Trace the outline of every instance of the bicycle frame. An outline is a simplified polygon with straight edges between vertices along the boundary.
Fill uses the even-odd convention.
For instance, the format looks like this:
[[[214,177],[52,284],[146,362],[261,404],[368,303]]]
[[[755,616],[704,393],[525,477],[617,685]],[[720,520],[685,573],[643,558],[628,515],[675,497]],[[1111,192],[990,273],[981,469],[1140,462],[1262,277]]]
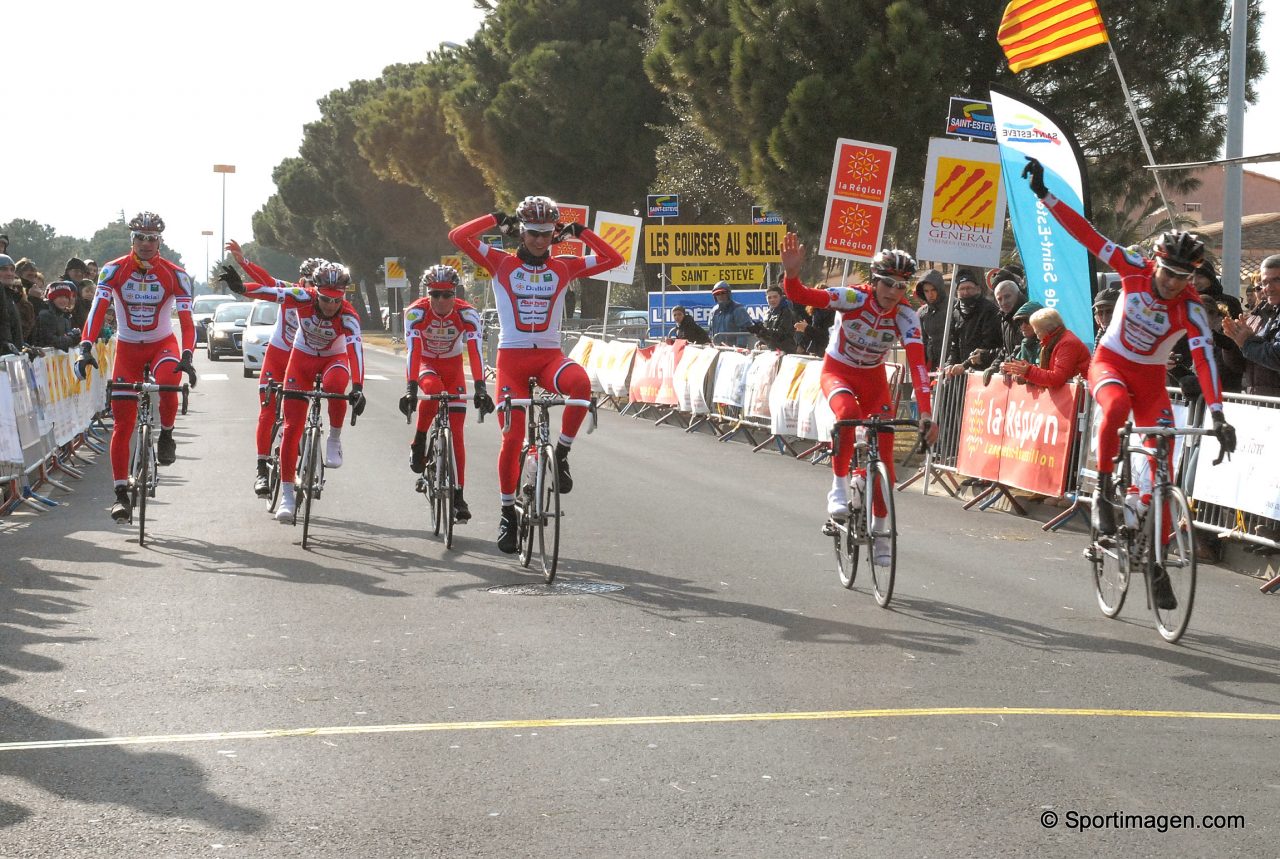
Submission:
[[[139,528],[139,546],[145,545],[146,529],[146,499],[155,496],[158,480],[156,442],[152,434],[153,416],[152,395],[164,392],[180,393],[182,397],[181,412],[186,414],[189,384],[175,385],[163,385],[155,382],[150,362],[143,367],[143,381],[134,383],[116,383],[108,380],[107,387],[108,396],[115,389],[137,392],[137,414],[130,446],[129,487],[132,502],[131,509],[137,511]],[[131,511],[130,522],[134,519]]]
[[[302,494],[301,502],[295,506],[293,525],[297,525],[297,511],[300,506],[303,511],[302,548],[307,548],[311,508],[313,500],[318,500],[322,492],[324,483],[324,459],[320,452],[320,443],[324,432],[321,417],[321,400],[344,399],[354,404],[355,396],[347,393],[329,393],[322,390],[322,375],[316,374],[312,390],[284,390],[283,398],[299,398],[309,400],[309,408],[301,442],[299,470],[302,479],[298,489]],[[357,417],[353,410],[350,424],[355,425]]]
[[[454,523],[454,493],[457,487],[456,463],[449,412],[451,404],[466,401],[466,396],[447,392],[422,396],[423,400],[436,401],[437,409],[431,427],[427,448],[428,452],[426,468],[422,476],[417,479],[416,490],[425,494],[430,508],[433,532],[438,535],[444,530],[446,548],[452,548]],[[415,408],[406,419],[415,414],[419,400],[415,400]],[[483,422],[483,411],[478,419]]]

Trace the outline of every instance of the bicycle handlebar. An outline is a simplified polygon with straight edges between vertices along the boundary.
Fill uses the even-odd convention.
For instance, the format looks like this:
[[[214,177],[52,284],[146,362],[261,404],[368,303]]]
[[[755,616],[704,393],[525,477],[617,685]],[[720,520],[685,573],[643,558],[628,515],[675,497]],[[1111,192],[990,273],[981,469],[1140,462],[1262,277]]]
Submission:
[[[107,392],[117,389],[151,393],[160,392],[187,393],[189,390],[189,384],[185,383],[181,385],[167,385],[151,382],[119,383],[121,382],[107,381]]]
[[[892,431],[898,427],[919,429],[919,421],[907,419],[894,419],[886,420],[878,418],[866,418],[864,419],[850,419],[838,420],[833,423],[833,428],[839,428],[848,426],[855,427],[863,427],[883,429],[887,431]]]
[[[545,397],[512,398],[506,397],[497,406],[497,411],[509,410],[515,407],[541,407],[564,406],[587,408],[591,419],[586,433],[591,434],[595,429],[598,423],[597,412],[597,403],[594,397],[588,400],[558,396],[543,396]],[[504,434],[508,432],[511,424],[508,420],[503,426],[502,430]]]

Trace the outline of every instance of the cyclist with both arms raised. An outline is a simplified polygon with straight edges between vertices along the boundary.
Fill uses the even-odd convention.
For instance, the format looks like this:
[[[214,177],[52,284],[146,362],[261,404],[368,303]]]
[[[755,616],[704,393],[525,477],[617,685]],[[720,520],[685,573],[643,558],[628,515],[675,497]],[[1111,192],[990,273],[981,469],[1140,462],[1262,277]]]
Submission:
[[[1097,431],[1098,486],[1093,504],[1096,529],[1103,535],[1115,534],[1115,495],[1112,474],[1119,447],[1118,431],[1132,411],[1137,426],[1174,426],[1172,407],[1165,385],[1166,367],[1171,350],[1185,335],[1220,447],[1227,453],[1235,452],[1235,429],[1225,421],[1219,377],[1213,354],[1213,333],[1196,291],[1188,288],[1205,255],[1205,244],[1193,233],[1175,231],[1163,233],[1156,242],[1152,261],[1103,237],[1084,217],[1050,193],[1044,181],[1044,168],[1038,160],[1029,157],[1022,174],[1035,194],[1069,234],[1121,276],[1121,292],[1109,324],[1100,339],[1089,372],[1090,391],[1102,414]],[[1158,607],[1168,610],[1177,606],[1167,575],[1159,568],[1152,583]]]
[[[143,370],[149,363],[156,384],[177,386],[184,371],[193,387],[197,381],[192,359],[196,333],[191,314],[193,283],[184,269],[159,255],[165,223],[157,213],[142,212],[130,220],[131,252],[108,263],[100,271],[97,290],[85,324],[74,373],[83,380],[88,366],[99,366],[91,351],[113,303],[117,319],[118,339],[111,377],[116,386],[111,393],[111,408],[114,423],[110,443],[110,457],[116,500],[110,514],[117,523],[127,521],[132,514],[128,488],[128,472],[131,442],[137,416],[138,393],[123,386],[143,381]],[[169,465],[176,461],[176,445],[173,434],[178,408],[177,392],[159,393],[160,432],[156,452],[159,465]],[[172,329],[171,316],[176,310],[181,336],[181,349]]]
[[[920,429],[930,444],[937,439],[938,427],[931,420],[931,398],[921,328],[917,314],[903,299],[917,268],[914,258],[900,250],[882,249],[871,261],[871,283],[841,288],[816,289],[804,286],[799,277],[806,253],[794,232],[784,237],[781,259],[785,274],[783,285],[788,298],[797,305],[839,310],[825,354],[819,386],[837,420],[854,420],[872,416],[890,417],[891,397],[884,365],[888,351],[899,339],[905,349],[919,410]],[[832,458],[833,482],[828,497],[827,513],[835,519],[849,515],[849,479],[854,438],[853,427],[842,427],[839,432],[838,455]],[[888,537],[876,537],[872,550],[877,564],[890,564],[891,552]],[[888,508],[882,497],[873,498],[873,516],[886,517]],[[882,451],[893,450],[893,432],[881,432],[879,442]],[[893,455],[884,456],[891,486],[894,481]]]
[[[495,407],[486,389],[484,364],[479,346],[482,328],[480,317],[474,307],[456,297],[458,274],[451,266],[435,264],[423,274],[420,286],[428,295],[410,304],[405,313],[405,336],[407,347],[406,374],[407,390],[400,402],[401,411],[408,417],[412,415],[418,391],[427,397],[446,392],[465,397],[466,385],[463,369],[463,350],[467,352],[475,390],[473,404],[481,414],[494,412]],[[470,521],[471,513],[464,498],[465,464],[465,402],[449,403],[449,420],[453,441],[456,481],[454,500],[455,522]],[[438,412],[440,401],[425,398],[417,407],[415,434],[410,446],[410,469],[420,475],[425,470],[427,433]]]
[[[623,264],[623,257],[597,234],[578,223],[561,224],[558,205],[547,197],[528,196],[519,204],[514,217],[499,212],[482,216],[452,229],[448,238],[478,265],[494,272],[493,283],[500,327],[496,366],[499,397],[530,398],[529,379],[535,378],[541,387],[570,399],[588,399],[591,383],[584,369],[561,353],[560,336],[566,293],[573,279],[593,276]],[[508,555],[518,552],[517,518],[514,505],[519,475],[519,459],[524,440],[525,417],[523,408],[512,408],[512,414],[500,416],[506,431],[502,439],[498,463],[501,507],[497,548]],[[568,452],[587,413],[584,407],[565,406],[556,454],[560,491],[567,494],[573,485],[568,466]],[[552,257],[548,251],[553,243],[569,237],[581,239],[593,253],[584,257]],[[479,240],[480,234],[495,228],[507,235],[519,232],[520,245],[514,255]]]

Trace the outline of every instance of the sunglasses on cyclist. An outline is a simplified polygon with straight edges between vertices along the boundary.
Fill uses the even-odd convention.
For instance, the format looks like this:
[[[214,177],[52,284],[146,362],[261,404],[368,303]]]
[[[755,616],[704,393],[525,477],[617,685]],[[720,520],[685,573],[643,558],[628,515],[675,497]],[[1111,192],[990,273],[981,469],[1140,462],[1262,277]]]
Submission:
[[[317,297],[320,302],[327,303],[338,303],[342,301],[342,297],[333,297],[322,294],[317,294]]]
[[[542,230],[526,229],[525,232],[529,235],[535,238],[549,238],[553,236],[555,230]]]
[[[451,298],[455,296],[455,291],[451,290],[430,290],[428,294],[432,298]]]
[[[130,234],[133,240],[145,242],[157,242],[161,240],[161,235],[154,233],[134,232]]]
[[[881,277],[876,279],[879,283],[897,290],[905,290],[909,285],[909,281],[899,280],[895,280],[888,278]]]

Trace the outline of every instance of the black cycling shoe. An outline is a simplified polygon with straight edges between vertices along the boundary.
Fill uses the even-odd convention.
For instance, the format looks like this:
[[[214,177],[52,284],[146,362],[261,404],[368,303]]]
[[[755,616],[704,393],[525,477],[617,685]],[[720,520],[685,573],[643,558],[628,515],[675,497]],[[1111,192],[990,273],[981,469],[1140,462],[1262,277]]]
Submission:
[[[555,451],[555,456],[557,469],[560,494],[564,495],[571,492],[573,485],[573,480],[569,469],[568,458],[570,448],[562,444],[557,444]]]
[[[411,443],[411,455],[410,466],[412,473],[421,474],[425,471],[426,461],[426,433],[417,433]]]
[[[465,523],[473,517],[463,496],[463,491],[460,487],[454,490],[454,514],[455,522],[460,523]]]
[[[1156,605],[1159,609],[1169,611],[1177,608],[1178,603],[1172,588],[1170,580],[1165,570],[1158,565],[1153,565],[1152,576],[1152,588]]]
[[[1109,491],[1109,475],[1102,479],[1094,498],[1094,523],[1097,530],[1103,536],[1114,536],[1116,531],[1114,495]]]
[[[160,465],[172,465],[176,460],[176,443],[172,435],[172,430],[164,430],[162,429],[159,436],[157,446],[157,460]]]
[[[502,506],[497,545],[499,550],[506,554],[516,554],[519,550],[518,524],[516,511],[514,506]]]
[[[127,487],[118,485],[115,489],[116,502],[111,509],[111,516],[116,523],[125,523],[131,519],[132,507]]]
[[[264,460],[260,460],[257,465],[257,475],[254,486],[255,496],[265,498],[270,496],[270,483],[269,466],[268,462]]]

